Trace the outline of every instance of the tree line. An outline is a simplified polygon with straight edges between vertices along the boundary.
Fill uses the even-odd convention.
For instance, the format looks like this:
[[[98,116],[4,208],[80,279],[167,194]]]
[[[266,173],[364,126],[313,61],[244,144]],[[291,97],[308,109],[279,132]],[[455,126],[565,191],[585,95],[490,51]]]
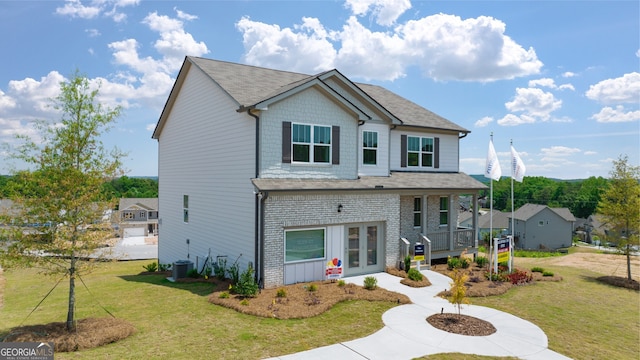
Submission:
[[[587,179],[566,181],[552,179],[538,176],[524,177],[523,182],[514,182],[514,208],[517,209],[527,203],[546,205],[553,208],[568,208],[576,218],[586,218],[595,213],[602,194],[607,188],[609,180],[602,177],[591,177]],[[511,179],[506,177],[501,180],[493,182],[493,208],[497,210],[511,212]],[[489,190],[481,191],[481,196],[489,197]],[[488,186],[488,179],[482,179]]]
[[[157,178],[149,177],[134,177],[122,176],[113,179],[102,184],[102,190],[103,194],[107,199],[112,200],[122,198],[153,198],[158,197],[158,182]],[[21,191],[17,189],[24,189],[18,183],[18,176],[0,175],[0,198],[10,198],[12,191]]]

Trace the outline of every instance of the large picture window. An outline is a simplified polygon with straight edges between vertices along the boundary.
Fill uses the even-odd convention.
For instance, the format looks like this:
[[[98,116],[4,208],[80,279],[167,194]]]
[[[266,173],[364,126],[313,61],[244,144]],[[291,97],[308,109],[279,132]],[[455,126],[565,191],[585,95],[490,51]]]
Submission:
[[[434,153],[434,138],[407,136],[407,165],[415,167],[433,167]]]
[[[285,231],[285,263],[314,260],[325,259],[325,247],[326,241],[324,228],[320,228],[318,229],[290,230]]]
[[[377,132],[369,131],[363,131],[363,165],[376,165],[377,163],[378,134]]]
[[[329,164],[331,161],[331,140],[332,128],[329,126],[324,126],[300,124],[292,124],[292,158],[293,162],[312,163],[320,163]]]

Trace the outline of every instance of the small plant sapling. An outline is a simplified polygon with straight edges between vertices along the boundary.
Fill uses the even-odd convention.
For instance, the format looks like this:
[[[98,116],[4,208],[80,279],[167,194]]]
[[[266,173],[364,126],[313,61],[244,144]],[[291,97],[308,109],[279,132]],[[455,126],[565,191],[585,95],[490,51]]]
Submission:
[[[451,294],[448,298],[449,302],[457,307],[458,311],[458,315],[460,315],[461,311],[462,304],[469,304],[469,300],[466,296],[466,288],[465,283],[468,279],[468,275],[463,271],[459,269],[454,269],[452,276],[451,288],[450,290]]]
[[[368,290],[373,290],[377,288],[377,278],[376,278],[372,276],[368,276],[364,278],[364,288]]]

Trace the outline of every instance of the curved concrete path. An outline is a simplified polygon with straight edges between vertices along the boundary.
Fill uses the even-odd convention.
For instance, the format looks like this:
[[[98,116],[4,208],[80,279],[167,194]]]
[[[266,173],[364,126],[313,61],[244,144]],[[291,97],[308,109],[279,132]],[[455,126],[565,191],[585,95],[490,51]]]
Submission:
[[[456,308],[446,300],[436,296],[441,291],[450,288],[451,279],[434,271],[422,270],[433,285],[423,288],[413,288],[400,284],[400,278],[384,273],[371,274],[366,276],[375,276],[380,287],[407,295],[413,303],[395,307],[384,313],[382,317],[385,327],[370,336],[293,354],[271,358],[271,360],[321,360],[331,359],[352,360],[375,359],[411,359],[433,354],[453,352],[491,356],[510,356],[522,359],[540,360],[570,359],[548,349],[547,337],[541,329],[532,323],[507,313],[484,307],[464,304],[461,313],[489,321],[498,330],[494,334],[487,336],[466,336],[449,333],[435,328],[426,321],[427,316],[442,312],[457,312]],[[362,285],[365,276],[343,278],[347,282]]]

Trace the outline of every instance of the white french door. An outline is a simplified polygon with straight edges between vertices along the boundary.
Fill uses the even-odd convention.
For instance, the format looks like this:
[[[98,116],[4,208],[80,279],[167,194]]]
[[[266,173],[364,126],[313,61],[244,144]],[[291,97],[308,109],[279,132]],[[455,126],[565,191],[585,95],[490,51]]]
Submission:
[[[383,245],[382,226],[378,223],[370,223],[368,224],[356,224],[346,226],[345,249],[345,275],[353,275],[376,272],[384,270],[383,253],[384,246]]]

